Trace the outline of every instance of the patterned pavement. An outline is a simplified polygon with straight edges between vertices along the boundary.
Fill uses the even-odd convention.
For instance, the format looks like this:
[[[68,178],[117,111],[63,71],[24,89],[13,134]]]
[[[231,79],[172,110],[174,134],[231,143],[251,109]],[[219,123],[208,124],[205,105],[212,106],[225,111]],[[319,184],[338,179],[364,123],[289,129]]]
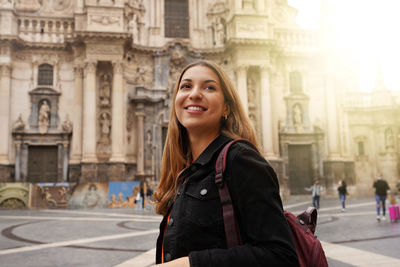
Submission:
[[[154,263],[155,245],[155,240],[158,234],[158,227],[161,217],[148,210],[144,211],[135,211],[131,209],[105,209],[101,210],[0,210],[0,266],[116,266],[120,267],[133,266],[148,266]],[[400,222],[390,222],[387,214],[386,221],[376,222],[374,198],[350,198],[347,202],[347,212],[341,212],[339,200],[335,198],[322,198],[318,218],[318,222],[316,234],[321,241],[328,259],[329,266],[339,267],[350,266],[400,266]],[[285,209],[297,214],[310,205],[310,196],[300,196],[284,202]]]

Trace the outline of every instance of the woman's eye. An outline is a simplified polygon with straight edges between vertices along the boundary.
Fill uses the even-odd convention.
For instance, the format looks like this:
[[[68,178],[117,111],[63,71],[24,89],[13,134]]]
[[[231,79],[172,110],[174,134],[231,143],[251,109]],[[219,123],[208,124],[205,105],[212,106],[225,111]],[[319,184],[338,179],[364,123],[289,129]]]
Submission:
[[[217,89],[213,86],[207,86],[206,89],[211,90],[215,90]]]
[[[190,88],[190,85],[188,84],[184,84],[180,86],[180,89],[186,89]]]

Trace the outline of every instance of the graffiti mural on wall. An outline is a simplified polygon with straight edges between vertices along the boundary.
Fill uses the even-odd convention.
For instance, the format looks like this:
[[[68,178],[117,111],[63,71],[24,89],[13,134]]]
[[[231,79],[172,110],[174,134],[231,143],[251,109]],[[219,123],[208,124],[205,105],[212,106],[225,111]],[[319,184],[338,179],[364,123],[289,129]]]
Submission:
[[[68,204],[69,208],[107,208],[108,190],[108,183],[99,183],[88,183],[76,185],[72,190],[72,194],[70,200],[69,198]]]
[[[31,186],[30,183],[0,183],[0,208],[13,209],[26,208],[30,208],[29,194]]]
[[[70,183],[38,183],[32,185],[31,198],[32,208],[68,208],[68,201],[70,197]]]
[[[137,194],[139,191],[140,182],[110,182],[109,185],[109,197],[108,201],[109,201],[108,207],[113,208],[134,208],[136,205],[135,201]]]

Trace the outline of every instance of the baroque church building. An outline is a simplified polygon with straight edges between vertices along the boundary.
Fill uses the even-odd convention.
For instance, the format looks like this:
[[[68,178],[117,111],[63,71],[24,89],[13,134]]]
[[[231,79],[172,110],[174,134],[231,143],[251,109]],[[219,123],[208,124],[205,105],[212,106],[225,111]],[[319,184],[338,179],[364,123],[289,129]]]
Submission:
[[[336,60],[325,50],[321,31],[301,29],[296,23],[297,10],[287,4],[285,0],[37,0],[1,0],[0,15],[0,60],[1,76],[0,85],[0,182],[100,182],[146,180],[156,184],[160,177],[161,156],[167,129],[173,86],[183,66],[199,59],[212,60],[223,66],[233,80],[256,131],[263,155],[275,169],[279,178],[283,195],[300,194],[318,178],[330,193],[336,193],[337,181],[345,179],[354,193],[371,194],[374,177],[380,172],[393,188],[399,177],[400,97],[387,89],[381,79],[371,94],[360,93],[356,74],[344,62],[339,69],[332,62]]]

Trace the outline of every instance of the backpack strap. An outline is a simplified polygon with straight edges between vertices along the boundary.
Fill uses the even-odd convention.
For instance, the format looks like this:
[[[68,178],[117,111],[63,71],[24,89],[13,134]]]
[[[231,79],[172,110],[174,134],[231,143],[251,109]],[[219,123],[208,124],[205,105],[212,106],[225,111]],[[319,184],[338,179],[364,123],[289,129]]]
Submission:
[[[317,222],[317,209],[313,207],[308,207],[305,211],[297,216],[298,219],[300,224],[305,226],[313,233],[314,233],[316,228]]]
[[[239,142],[244,142],[249,144],[254,147],[250,142],[244,139],[236,139],[226,144],[218,156],[215,167],[215,182],[217,186],[219,193],[222,208],[224,225],[227,244],[228,249],[229,248],[243,244],[242,241],[238,224],[237,218],[236,218],[232,202],[227,184],[225,183],[223,175],[226,167],[226,160],[229,149],[234,143]]]

